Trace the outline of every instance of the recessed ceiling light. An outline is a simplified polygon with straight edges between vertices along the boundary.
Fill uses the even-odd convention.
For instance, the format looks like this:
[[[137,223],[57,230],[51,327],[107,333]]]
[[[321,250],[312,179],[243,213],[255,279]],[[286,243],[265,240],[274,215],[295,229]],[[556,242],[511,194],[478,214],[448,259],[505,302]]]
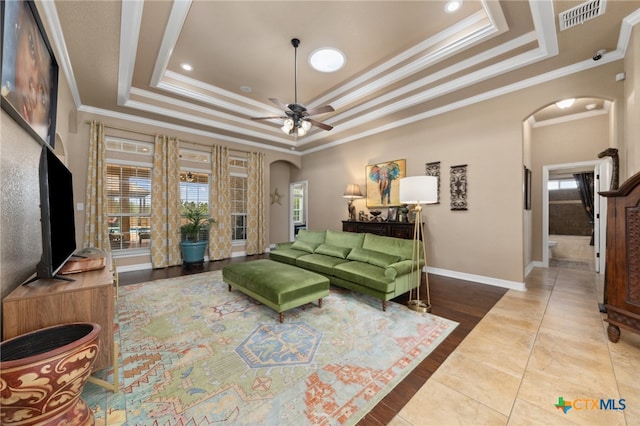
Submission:
[[[452,13],[458,10],[461,6],[463,1],[461,0],[451,0],[445,4],[445,12],[450,13]]]
[[[560,101],[556,102],[556,105],[561,109],[565,109],[570,107],[574,104],[575,100],[574,98],[570,98],[572,99],[567,99]]]
[[[191,71],[193,70],[193,66],[187,63],[182,63],[181,66],[182,69],[186,71]]]
[[[346,61],[345,56],[340,50],[333,48],[321,48],[312,52],[309,58],[309,62],[314,69],[321,72],[334,72],[342,68]]]
[[[248,93],[252,92],[252,88],[248,86],[245,85],[240,87],[240,90],[246,93]]]

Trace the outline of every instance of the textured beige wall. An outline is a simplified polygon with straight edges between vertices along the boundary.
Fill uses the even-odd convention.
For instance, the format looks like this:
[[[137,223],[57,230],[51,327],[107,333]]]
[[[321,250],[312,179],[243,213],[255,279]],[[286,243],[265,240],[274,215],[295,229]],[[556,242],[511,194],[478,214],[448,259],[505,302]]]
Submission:
[[[341,229],[341,221],[346,218],[346,202],[341,196],[347,183],[365,184],[364,169],[367,164],[406,157],[408,175],[424,174],[425,162],[440,161],[443,180],[441,184],[441,204],[426,207],[428,263],[431,267],[522,283],[524,276],[525,243],[524,232],[526,225],[522,207],[522,168],[527,154],[523,148],[523,120],[539,109],[565,97],[593,96],[616,100],[622,99],[622,84],[615,82],[615,74],[621,70],[622,62],[616,62],[522,90],[351,143],[304,156],[302,169],[291,176],[293,180],[309,179],[311,229]],[[469,211],[463,212],[449,210],[449,167],[459,164],[468,164]],[[567,154],[560,162],[559,157],[548,159],[552,163],[583,160]],[[540,248],[534,243],[526,248],[531,251],[534,259]],[[363,210],[364,200],[355,200],[356,209]],[[607,133],[597,141],[607,144],[610,138]],[[541,177],[536,166],[533,170],[534,182]],[[539,197],[534,200],[534,208],[541,209]],[[535,209],[531,214],[532,222],[536,215]],[[557,154],[565,149],[559,145]]]
[[[310,181],[310,221],[314,229],[341,229],[341,219],[346,219],[346,202],[341,196],[347,183],[358,183],[364,188],[366,164],[398,159],[407,159],[407,176],[424,175],[426,162],[441,161],[441,204],[425,206],[428,264],[433,267],[521,282],[523,278],[521,178],[522,160],[522,114],[510,108],[499,107],[505,100],[492,100],[479,105],[469,107],[342,146],[305,156],[300,174]],[[452,165],[468,164],[468,211],[450,211],[449,173]],[[364,210],[365,200],[355,200],[357,210]]]
[[[0,296],[4,297],[33,273],[42,253],[38,170],[41,145],[34,139],[3,110],[0,114]],[[56,140],[62,143],[68,154],[67,140],[69,131],[68,114],[74,107],[69,87],[61,71],[58,89],[58,111],[56,123]],[[67,154],[64,159],[67,165],[69,155]]]
[[[0,177],[0,282],[1,292],[0,296],[4,297],[20,283],[33,274],[41,253],[41,235],[38,170],[41,145],[37,142],[3,110],[1,110]]]

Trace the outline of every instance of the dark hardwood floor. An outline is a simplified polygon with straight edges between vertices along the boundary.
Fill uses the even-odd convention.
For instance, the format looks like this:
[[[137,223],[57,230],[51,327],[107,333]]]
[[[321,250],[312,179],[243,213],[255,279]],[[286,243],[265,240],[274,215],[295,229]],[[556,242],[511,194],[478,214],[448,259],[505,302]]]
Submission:
[[[429,275],[430,290],[433,314],[450,319],[459,323],[455,330],[420,364],[357,424],[365,426],[387,425],[454,350],[473,328],[505,293],[507,289],[435,275]],[[269,257],[266,255],[257,255],[212,262],[206,262],[202,265],[187,268],[180,266],[161,269],[119,273],[119,282],[120,286],[136,283],[222,269],[227,264]],[[397,302],[406,303],[406,296],[393,299]]]

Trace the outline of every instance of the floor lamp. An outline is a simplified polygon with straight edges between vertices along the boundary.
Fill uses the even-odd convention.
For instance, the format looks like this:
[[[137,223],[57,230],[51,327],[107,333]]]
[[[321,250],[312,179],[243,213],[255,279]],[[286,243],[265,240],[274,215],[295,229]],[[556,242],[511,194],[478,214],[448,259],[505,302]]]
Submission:
[[[425,273],[426,293],[426,299],[422,300],[420,295],[422,270],[419,263],[421,254],[423,259],[425,270],[427,265],[426,258],[426,252],[424,242],[425,238],[422,214],[422,205],[437,203],[438,199],[437,188],[438,184],[437,177],[433,176],[415,176],[400,179],[399,184],[399,196],[401,204],[411,204],[415,205],[414,211],[416,212],[414,224],[412,259],[411,279],[416,279],[415,286],[410,283],[410,288],[409,299],[407,306],[411,309],[418,312],[431,312],[431,306],[428,273]],[[419,273],[415,274],[415,268],[418,268]],[[416,296],[414,299],[414,287],[416,290]]]

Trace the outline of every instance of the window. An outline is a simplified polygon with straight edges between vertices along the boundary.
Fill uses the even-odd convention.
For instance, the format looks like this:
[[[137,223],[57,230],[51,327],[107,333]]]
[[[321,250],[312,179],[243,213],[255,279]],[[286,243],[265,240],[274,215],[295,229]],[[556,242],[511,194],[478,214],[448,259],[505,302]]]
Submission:
[[[151,189],[151,167],[107,164],[107,212],[110,244],[112,251],[142,248],[148,248],[150,243]]]
[[[153,148],[152,143],[110,137],[105,138],[107,153],[107,175],[106,179],[107,199],[107,209],[109,238],[112,251],[127,252],[143,249],[148,251],[150,244],[151,218],[151,187]]]
[[[246,241],[246,235],[247,189],[247,182],[248,180],[246,175],[231,174],[230,178],[231,184],[230,186],[231,196],[232,232],[232,240],[235,242]]]
[[[561,179],[553,179],[548,181],[548,190],[556,190],[571,189],[575,189],[578,187],[575,179],[571,178],[565,178]]]
[[[207,173],[187,171],[180,172],[180,193],[182,205],[203,206],[209,211],[209,174]],[[199,241],[206,241],[208,238],[208,231],[203,231],[199,237]],[[181,217],[181,225],[187,222],[185,219]]]

